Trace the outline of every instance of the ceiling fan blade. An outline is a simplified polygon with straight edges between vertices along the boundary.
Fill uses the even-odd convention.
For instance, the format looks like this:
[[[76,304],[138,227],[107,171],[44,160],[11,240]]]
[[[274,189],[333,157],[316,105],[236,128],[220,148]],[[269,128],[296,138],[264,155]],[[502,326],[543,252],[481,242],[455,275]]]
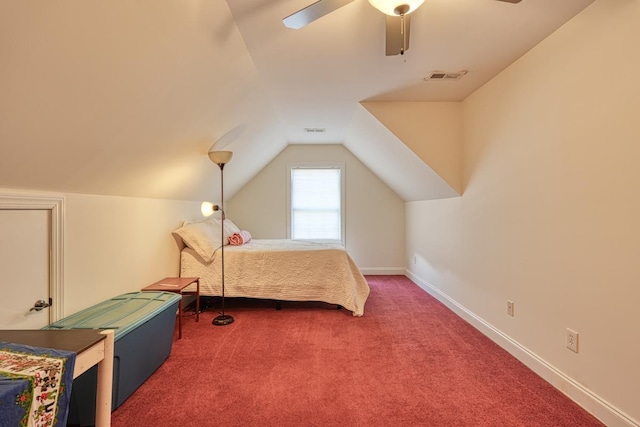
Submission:
[[[499,1],[506,2],[515,4],[521,2],[521,0],[496,0]]]
[[[286,27],[293,29],[299,29],[312,22],[354,1],[355,0],[320,0],[284,18],[283,22]]]
[[[391,56],[405,53],[409,48],[409,43],[411,16],[406,14],[404,17],[404,31],[403,28],[402,17],[386,15],[386,56]]]

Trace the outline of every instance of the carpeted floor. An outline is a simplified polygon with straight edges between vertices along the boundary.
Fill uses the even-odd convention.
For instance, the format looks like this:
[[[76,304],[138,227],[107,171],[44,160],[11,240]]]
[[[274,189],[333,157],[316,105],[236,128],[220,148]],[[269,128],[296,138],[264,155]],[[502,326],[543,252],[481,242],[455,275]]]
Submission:
[[[175,340],[170,358],[112,416],[113,427],[148,426],[473,426],[602,426],[597,420],[414,284],[404,276],[367,276],[371,290],[363,318],[353,317],[350,312],[320,303],[283,303],[282,311],[275,311],[273,302],[227,299],[227,314],[234,315],[235,323],[224,327],[214,326],[210,322],[217,313],[210,311],[203,312],[197,324],[193,315],[184,319],[182,340]]]

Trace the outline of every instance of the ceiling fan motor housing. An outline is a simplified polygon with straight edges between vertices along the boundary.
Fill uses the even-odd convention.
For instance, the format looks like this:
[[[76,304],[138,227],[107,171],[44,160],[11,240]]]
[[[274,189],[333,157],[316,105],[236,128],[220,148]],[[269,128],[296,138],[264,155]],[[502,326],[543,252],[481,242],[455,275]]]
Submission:
[[[399,5],[394,8],[394,12],[396,15],[403,16],[410,11],[410,6],[406,4],[401,4],[403,5]]]
[[[424,0],[368,0],[371,5],[385,14],[391,16],[401,16],[410,13],[414,11],[424,3]]]

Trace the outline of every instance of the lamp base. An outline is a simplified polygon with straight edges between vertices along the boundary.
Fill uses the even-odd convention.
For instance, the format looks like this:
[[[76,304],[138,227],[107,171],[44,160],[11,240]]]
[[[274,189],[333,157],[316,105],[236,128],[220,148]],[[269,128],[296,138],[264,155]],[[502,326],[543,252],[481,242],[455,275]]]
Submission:
[[[232,316],[228,315],[220,315],[213,319],[212,323],[213,325],[222,326],[230,324],[234,322],[234,318]]]

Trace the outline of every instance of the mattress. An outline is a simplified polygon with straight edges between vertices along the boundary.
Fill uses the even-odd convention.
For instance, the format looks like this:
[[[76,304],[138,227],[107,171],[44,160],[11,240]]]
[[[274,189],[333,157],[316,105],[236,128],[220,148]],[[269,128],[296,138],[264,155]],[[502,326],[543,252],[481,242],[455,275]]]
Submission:
[[[362,316],[370,290],[366,280],[345,249],[344,245],[338,240],[253,239],[249,243],[238,246],[225,246],[224,254],[225,288],[225,296],[269,299],[287,301],[317,301],[340,305],[352,312],[354,316]],[[193,249],[186,247],[181,252],[181,277],[200,277],[200,295],[218,296],[222,294],[221,278],[222,254],[219,248],[215,253],[212,262],[206,263]]]

